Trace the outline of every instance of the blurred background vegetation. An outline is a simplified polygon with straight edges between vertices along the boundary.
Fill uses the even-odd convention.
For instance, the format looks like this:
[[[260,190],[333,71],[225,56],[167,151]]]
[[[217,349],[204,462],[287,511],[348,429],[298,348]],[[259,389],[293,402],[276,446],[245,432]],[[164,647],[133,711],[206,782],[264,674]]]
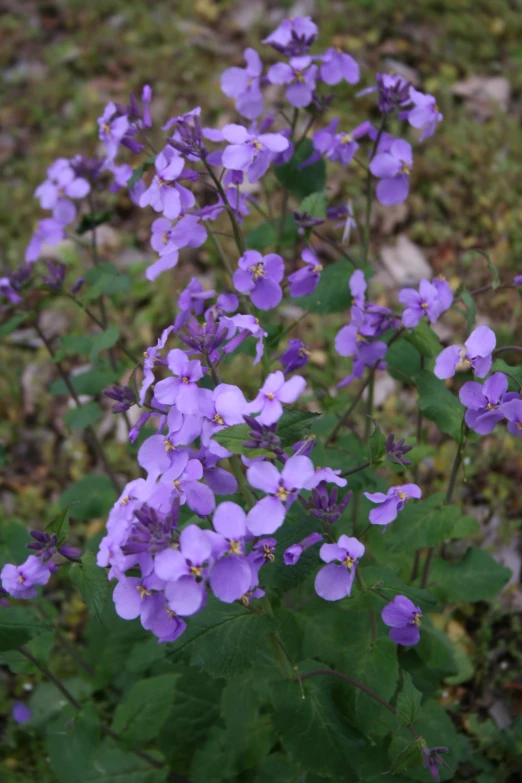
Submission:
[[[126,101],[129,90],[139,94],[145,82],[154,88],[153,114],[162,121],[201,105],[205,125],[235,120],[234,105],[219,92],[219,74],[229,65],[242,65],[243,48],[254,45],[270,61],[274,54],[259,42],[286,15],[312,15],[321,30],[316,52],[336,43],[353,55],[361,65],[361,89],[373,83],[375,70],[398,72],[426,91],[436,95],[445,119],[433,138],[417,147],[410,197],[404,206],[373,211],[373,255],[380,260],[375,289],[384,301],[391,300],[400,281],[400,266],[443,273],[451,280],[464,279],[468,289],[490,282],[485,263],[468,252],[472,247],[488,251],[505,282],[522,271],[522,3],[518,0],[425,0],[401,4],[393,0],[166,0],[90,0],[4,0],[0,24],[0,75],[3,99],[0,108],[0,266],[10,270],[21,262],[26,245],[41,211],[32,194],[55,157],[94,152],[98,145],[96,120],[108,100]],[[486,438],[470,448],[465,475],[480,491],[463,495],[468,509],[481,522],[481,542],[515,572],[508,595],[490,605],[479,605],[439,619],[476,672],[470,684],[462,680],[447,687],[442,699],[462,705],[467,730],[494,761],[496,729],[511,715],[522,714],[521,655],[516,643],[522,599],[519,582],[522,457],[513,438]],[[56,513],[60,497],[74,481],[90,478],[91,460],[81,437],[67,432],[63,425],[64,398],[48,392],[56,373],[29,329],[0,344],[0,501],[0,549],[5,560],[26,541],[20,524],[39,527]],[[117,197],[114,221],[99,230],[102,254],[133,278],[133,296],[114,299],[127,340],[138,352],[155,340],[158,330],[172,321],[176,295],[193,273],[213,282],[212,257],[206,249],[188,255],[176,275],[151,284],[143,279],[143,270],[153,256],[148,244],[150,216],[134,209],[125,194]],[[13,697],[22,695],[23,680],[0,675],[8,687],[0,698],[0,720],[8,734],[2,781],[50,780],[36,749],[27,742],[18,745],[7,717]],[[330,389],[341,376],[326,346],[340,325],[338,317],[327,319],[308,319],[299,335],[312,345],[311,370],[320,385]],[[480,302],[480,321],[493,325],[503,345],[521,338],[521,300],[514,291],[501,291]],[[388,430],[412,435],[414,400],[388,385],[377,400]],[[124,428],[109,413],[99,427],[110,458],[122,473],[133,476],[135,452],[127,446]],[[353,88],[342,84],[337,91],[341,128],[349,130],[375,111],[373,97],[355,99]],[[60,622],[73,642],[82,632],[85,608],[77,594],[58,595]],[[428,452],[420,483],[439,489],[452,455],[445,444]],[[63,303],[45,322],[51,336],[86,327],[72,304]],[[329,178],[332,200],[338,202],[360,192],[360,175],[354,166],[348,180],[336,169]],[[75,534],[94,543],[103,527],[102,505],[82,514]],[[82,261],[74,245],[65,243],[56,256],[80,271]],[[463,320],[456,315],[445,322],[442,338],[463,336]],[[58,654],[55,667],[66,666]]]

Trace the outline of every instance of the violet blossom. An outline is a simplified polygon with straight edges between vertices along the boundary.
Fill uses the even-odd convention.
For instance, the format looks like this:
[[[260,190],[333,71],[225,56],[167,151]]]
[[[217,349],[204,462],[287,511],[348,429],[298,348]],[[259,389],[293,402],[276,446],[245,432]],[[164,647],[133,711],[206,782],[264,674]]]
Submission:
[[[52,246],[59,244],[65,237],[64,228],[63,224],[52,218],[46,218],[39,221],[25,252],[25,262],[32,263],[38,260],[41,254],[43,245],[48,244]]]
[[[222,130],[222,136],[229,144],[222,153],[222,164],[225,168],[246,172],[250,182],[254,183],[265,174],[275,155],[287,149],[289,145],[288,139],[280,133],[259,134],[249,133],[247,129],[240,125],[234,124],[228,124]]]
[[[441,379],[446,379],[454,376],[457,371],[472,369],[475,375],[480,378],[484,378],[490,370],[492,365],[492,354],[496,345],[496,335],[488,326],[479,326],[472,332],[462,348],[458,346],[450,346],[446,348],[438,355],[435,363],[434,374]]]
[[[50,566],[45,564],[40,558],[34,555],[30,555],[25,562],[18,566],[9,563],[3,566],[0,576],[3,589],[13,597],[19,599],[27,599],[35,597],[37,594],[36,586],[47,584],[51,573]]]
[[[350,84],[356,84],[360,79],[359,67],[355,59],[338,48],[331,47],[321,56],[320,78],[323,82],[329,85],[335,85],[343,80]]]
[[[423,141],[433,135],[438,124],[443,120],[443,116],[439,110],[434,96],[417,91],[412,85],[409,92],[410,99],[415,106],[407,111],[407,120],[412,127],[422,130],[420,141]]]
[[[194,206],[195,200],[191,192],[180,186],[175,182],[180,175],[184,167],[184,159],[172,146],[168,145],[156,156],[155,163],[156,175],[154,176],[150,185],[143,193],[140,198],[139,205],[144,208],[149,205],[157,212],[162,212],[166,218],[173,219],[177,218],[183,209],[187,209]]]
[[[274,253],[263,256],[257,250],[247,250],[238,262],[238,269],[234,272],[233,281],[236,290],[242,293],[248,293],[254,305],[262,310],[267,310],[277,306],[282,298],[282,291],[280,283],[284,275],[284,262],[281,256]]]
[[[290,56],[294,56],[306,52],[313,43],[318,34],[318,29],[316,24],[312,21],[311,17],[303,17],[297,16],[284,19],[275,30],[261,42],[270,45],[278,51]]]
[[[402,289],[399,293],[398,298],[401,303],[406,305],[402,315],[402,321],[405,327],[412,328],[418,325],[418,324],[426,314],[431,323],[435,323],[449,305],[444,297],[444,288],[442,298],[438,288],[435,284],[435,281],[430,282],[425,279],[421,279],[419,286],[419,291],[411,288]]]
[[[301,259],[305,262],[306,266],[293,273],[288,276],[288,280],[290,284],[289,294],[293,297],[297,297],[310,295],[316,288],[320,279],[320,273],[323,269],[322,265],[314,252],[310,248],[305,248],[301,254]]]
[[[330,601],[336,601],[350,595],[355,576],[356,566],[365,553],[365,546],[356,538],[342,534],[336,544],[323,544],[319,552],[321,560],[327,564],[320,569],[315,579],[315,589],[317,594],[324,599]],[[341,564],[336,565],[334,560]]]
[[[261,359],[264,352],[264,339],[268,336],[267,332],[263,330],[258,319],[252,315],[238,314],[230,318],[228,317],[221,318],[220,324],[227,328],[228,332],[227,337],[228,342],[223,349],[224,354],[231,354],[247,337],[252,337],[257,340],[255,361],[253,363],[255,366]]]
[[[522,437],[522,399],[514,399],[504,403],[502,408],[504,415],[508,422],[507,427],[509,432],[517,437]]]
[[[372,509],[369,514],[369,520],[371,524],[382,525],[386,526],[395,520],[408,501],[413,498],[418,499],[422,497],[422,490],[415,484],[407,484],[400,486],[395,486],[389,489],[386,494],[380,492],[372,493],[364,492],[365,497],[372,502],[378,504],[377,507]]]
[[[409,143],[401,139],[395,139],[391,136],[385,144],[380,143],[377,153],[370,162],[369,169],[373,175],[380,179],[376,191],[377,197],[380,203],[387,206],[401,203],[406,199],[409,189],[409,177],[413,163],[412,147]]]
[[[188,247],[197,248],[205,242],[207,235],[205,228],[201,225],[197,216],[191,215],[185,215],[174,225],[166,218],[159,218],[153,222],[152,227],[151,245],[161,257],[146,270],[146,276],[148,280],[154,280],[163,272],[176,266],[178,262],[180,248]]]
[[[390,627],[389,636],[393,642],[406,646],[411,646],[417,644],[420,639],[420,633],[419,629],[421,623],[422,611],[419,607],[414,605],[412,601],[405,596],[398,595],[382,609],[381,615],[383,622]]]
[[[99,138],[103,141],[108,159],[113,162],[123,138],[129,130],[130,125],[127,115],[119,116],[117,106],[111,101],[105,108],[103,114],[98,118],[99,134]]]
[[[180,533],[179,549],[170,548],[162,551],[156,557],[154,563],[155,574],[166,583],[164,590],[169,608],[178,614],[188,616],[197,613],[204,605],[206,601],[206,581],[208,577],[210,563],[212,559],[212,538],[207,531],[202,530],[196,525],[189,525]]]
[[[31,720],[32,714],[30,709],[28,705],[22,702],[18,701],[14,701],[12,707],[11,712],[12,718],[16,724],[24,724]]]
[[[323,536],[317,532],[313,532],[308,536],[298,543],[292,545],[286,549],[283,555],[283,558],[285,565],[292,566],[298,562],[302,554],[308,549],[323,540]]]
[[[252,571],[245,554],[245,539],[247,534],[246,517],[245,513],[241,507],[235,503],[227,501],[218,505],[214,513],[212,523],[217,535],[213,545],[213,555],[217,558],[210,572],[210,586],[215,596],[220,600],[226,603],[231,603],[242,598],[252,586]]]
[[[306,385],[305,379],[300,376],[294,376],[286,382],[282,371],[276,371],[268,376],[255,399],[247,406],[247,413],[254,413],[259,412],[258,421],[263,424],[269,425],[274,423],[280,419],[283,413],[282,403],[288,403],[295,402],[302,393]]]
[[[502,372],[496,372],[486,379],[483,385],[475,381],[469,381],[463,384],[459,392],[460,401],[466,407],[465,420],[468,427],[481,435],[490,434],[494,429],[496,424],[505,418],[504,404],[512,400],[518,399],[519,395],[514,392],[508,392],[508,379]]]
[[[280,85],[288,85],[286,91],[286,97],[289,103],[296,108],[300,108],[308,106],[312,100],[312,96],[316,85],[316,80],[318,68],[315,64],[312,64],[312,58],[307,56],[291,57],[289,64],[285,63],[277,63],[270,67],[267,74],[267,78],[270,83]]]
[[[235,99],[237,112],[251,121],[263,113],[264,103],[260,88],[260,79],[263,67],[259,54],[252,47],[244,50],[244,58],[247,64],[246,68],[233,67],[225,70],[221,76],[221,88],[225,95]]]
[[[280,357],[280,361],[283,366],[285,375],[301,368],[307,364],[310,352],[307,345],[301,339],[293,339],[289,341],[287,349]]]

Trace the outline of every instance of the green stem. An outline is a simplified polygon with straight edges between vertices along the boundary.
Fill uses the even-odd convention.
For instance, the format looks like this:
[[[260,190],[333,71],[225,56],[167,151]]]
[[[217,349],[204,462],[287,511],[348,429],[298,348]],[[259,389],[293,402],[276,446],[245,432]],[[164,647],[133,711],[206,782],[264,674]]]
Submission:
[[[206,161],[203,161],[204,164],[220,195],[222,199],[230,219],[234,235],[235,240],[240,256],[244,255],[246,248],[243,236],[236,218],[234,211],[231,206],[221,183],[210,166]]]
[[[280,252],[283,239],[289,200],[289,192],[287,188],[284,188],[282,201],[277,243],[276,246],[276,253]],[[292,140],[294,135],[299,113],[299,109],[295,108],[294,110],[291,127],[290,140]]]
[[[352,469],[345,471],[341,473],[341,476],[344,477],[348,476],[363,470],[371,466],[371,463],[372,462],[368,461],[362,465]]]
[[[242,468],[242,463],[237,455],[234,455],[229,458],[229,463],[232,469],[232,471],[238,483],[241,494],[248,508],[252,508],[255,504],[256,500],[248,484]]]
[[[365,431],[365,441],[368,441],[369,439],[372,423],[371,418],[372,420],[374,396],[375,378],[374,372],[372,373],[369,380],[368,387],[368,394],[366,408]]]
[[[368,260],[370,237],[370,226],[373,191],[372,184],[372,175],[369,167],[368,167],[366,187],[366,205],[364,230],[363,259],[366,264]],[[369,162],[370,164],[377,151],[381,137],[385,130],[387,114],[383,113],[380,127],[370,156]]]
[[[313,228],[312,234],[316,236],[324,242],[328,244],[334,248],[355,267],[360,268],[360,263],[340,245],[340,244],[314,229]]]

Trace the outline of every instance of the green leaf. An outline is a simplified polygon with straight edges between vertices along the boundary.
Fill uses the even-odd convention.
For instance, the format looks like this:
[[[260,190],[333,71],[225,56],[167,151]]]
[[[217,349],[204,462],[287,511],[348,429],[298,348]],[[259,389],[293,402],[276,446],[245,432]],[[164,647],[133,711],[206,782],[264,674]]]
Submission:
[[[218,726],[213,726],[204,739],[196,748],[190,768],[190,783],[217,783],[230,782],[237,779],[234,772],[227,735],[224,729]]]
[[[110,221],[112,215],[112,211],[105,210],[83,215],[76,230],[76,234],[80,236],[97,227]]]
[[[108,589],[109,585],[106,571],[96,564],[96,558],[94,554],[90,552],[86,552],[81,559],[81,563],[72,565],[70,571],[71,580],[80,592],[90,611],[97,620],[101,623],[101,616],[108,594]]]
[[[92,762],[100,743],[100,722],[93,704],[87,704],[79,713],[69,704],[56,719],[52,721],[47,730],[46,743],[50,764],[55,775],[60,783],[77,783],[79,774],[84,774],[89,769],[94,772]]]
[[[72,355],[83,355],[88,356],[90,352],[92,344],[92,337],[89,335],[66,335],[61,338],[61,348],[55,353],[54,361],[60,361],[67,356]]]
[[[436,357],[442,351],[442,346],[437,336],[425,320],[421,320],[417,326],[413,330],[408,330],[404,337],[404,339],[415,347],[422,356],[429,358]]]
[[[444,505],[444,493],[436,493],[425,499],[408,502],[393,524],[388,541],[390,552],[412,552],[422,547],[435,546],[447,540],[474,534],[478,529],[478,523],[472,517],[464,516],[457,505]]]
[[[32,639],[25,644],[31,653],[42,665],[46,665],[50,654],[55,645],[55,635],[54,630],[47,630]],[[7,666],[13,673],[20,674],[33,674],[37,671],[37,667],[20,652],[14,649],[0,653],[0,664]]]
[[[508,377],[508,390],[513,391],[520,392],[522,385],[522,366],[510,366],[502,359],[496,359],[493,364],[492,368],[492,372],[500,372],[505,373]]]
[[[92,760],[87,769],[78,768],[74,783],[164,783],[169,771],[167,765],[160,769],[153,769],[147,761],[143,761],[134,754],[117,748],[111,743],[106,742],[101,744],[98,752]]]
[[[461,561],[457,563],[437,558],[432,566],[431,575],[432,592],[442,601],[449,602],[468,601],[473,602],[492,598],[500,592],[512,576],[511,570],[500,564],[484,550],[474,547],[469,547]]]
[[[17,607],[2,607],[0,614],[0,651],[14,650],[25,644],[31,639],[39,635],[48,630],[46,625],[29,609]]]
[[[77,374],[68,377],[77,395],[95,396],[116,381],[118,377],[118,373],[113,370],[93,367],[93,368]],[[48,392],[54,396],[68,396],[70,392],[62,379],[58,379],[49,386]]]
[[[458,666],[455,658],[454,647],[444,632],[434,627],[425,615],[422,621],[420,639],[419,643],[415,646],[415,652],[418,657],[430,670],[440,672],[440,680],[445,676],[452,676],[458,674]]]
[[[103,416],[103,411],[97,402],[91,401],[70,409],[64,414],[64,419],[66,423],[71,430],[83,430],[100,420]]]
[[[286,448],[291,446],[300,440],[307,438],[312,424],[321,416],[319,414],[294,408],[290,408],[285,410],[277,425],[277,435],[281,438],[281,447]]]
[[[299,768],[292,764],[286,755],[279,753],[273,753],[266,758],[258,768],[254,783],[300,783],[302,776]]]
[[[86,283],[91,286],[83,295],[84,302],[88,302],[104,294],[112,296],[118,293],[127,293],[130,289],[130,280],[128,276],[120,271],[113,265],[109,263],[104,263],[90,269],[85,276]]]
[[[422,753],[422,749],[426,744],[421,738],[412,742],[405,748],[399,752],[392,762],[390,771],[393,775],[405,772],[413,768],[421,766],[423,758]]]
[[[247,424],[242,424],[229,427],[215,434],[213,439],[233,453],[244,455],[249,457],[262,456],[274,457],[273,452],[266,449],[252,449],[245,447],[244,443],[249,440],[249,428]]]
[[[275,174],[279,182],[301,200],[314,193],[324,190],[326,182],[326,165],[323,159],[299,171],[299,164],[308,159],[313,153],[313,145],[311,139],[304,139],[302,143],[296,149],[292,158],[288,163],[275,167]]]
[[[31,727],[41,728],[43,732],[51,719],[61,712],[67,703],[64,696],[52,682],[45,681],[38,684],[30,696],[29,705],[32,715],[30,723]],[[88,698],[92,692],[92,685],[84,679],[77,677],[65,679],[62,676],[61,681],[70,693],[80,702]]]
[[[310,312],[321,314],[344,312],[351,306],[352,299],[348,285],[349,278],[354,270],[354,266],[349,261],[342,259],[326,266],[321,273],[319,282],[314,292],[307,296],[297,298],[295,302],[298,306]]]
[[[300,202],[298,212],[307,214],[314,218],[325,218],[326,214],[328,194],[324,189],[320,191],[309,195]]]
[[[17,329],[20,324],[24,321],[27,316],[25,312],[16,314],[1,325],[0,326],[0,337],[4,337],[7,336]]]
[[[51,520],[46,526],[45,530],[50,534],[57,534],[57,545],[60,546],[66,542],[68,538],[70,526],[69,521],[69,507],[67,507]]]
[[[403,337],[394,342],[389,348],[386,355],[387,368],[391,376],[403,384],[409,378],[414,383],[414,377],[421,369],[421,358],[420,354],[416,348]]]
[[[141,178],[144,172],[149,168],[153,166],[156,158],[156,156],[150,156],[134,170],[132,175],[127,182],[127,186],[131,191],[137,183]]]
[[[116,499],[116,493],[112,484],[106,476],[98,475],[87,475],[67,488],[60,497],[60,507],[70,506],[70,517],[80,521],[106,517]]]
[[[373,420],[375,425],[374,429],[369,439],[370,453],[370,459],[373,467],[380,465],[386,458],[386,439],[376,421]]]
[[[498,270],[496,266],[488,254],[484,251],[477,248],[473,248],[468,252],[476,253],[482,256],[486,260],[488,268],[492,275],[493,279],[492,288],[495,289],[500,285],[500,279]]]
[[[462,425],[465,409],[459,399],[448,390],[443,382],[426,370],[421,370],[415,374],[415,381],[419,395],[419,406],[424,416],[437,424],[440,430],[449,435],[459,444],[462,439]]]
[[[2,519],[0,526],[0,568],[7,563],[23,562],[27,557],[28,552],[26,546],[29,541],[28,535],[26,527],[17,521],[13,520],[6,520]]]
[[[467,289],[463,288],[460,294],[462,300],[467,309],[467,322],[466,326],[468,334],[472,330],[476,319],[476,306],[472,296]]]
[[[418,605],[425,611],[434,611],[437,603],[435,599],[428,590],[423,589],[410,586],[401,581],[391,569],[385,566],[365,566],[361,565],[357,567],[364,579],[366,589],[375,588],[387,595],[391,601],[398,594],[404,595]],[[378,607],[382,608],[382,599],[379,599],[380,604],[374,604]]]
[[[261,615],[251,612],[236,604],[226,604],[210,599],[205,611],[193,616],[184,633],[170,648],[174,656],[189,655],[191,664],[215,677],[231,677],[239,674],[251,666],[258,652],[269,651],[268,634],[275,629],[275,620],[265,615]]]
[[[274,708],[273,724],[284,749],[291,759],[302,769],[339,780],[353,779],[349,774],[352,769],[351,759],[354,737],[349,727],[338,711],[332,697],[332,688],[339,682],[332,677],[318,676],[302,682],[303,692],[297,682],[281,682],[270,691]],[[314,663],[315,668],[325,668],[324,665]],[[301,664],[301,673],[305,667]]]
[[[273,222],[267,221],[246,234],[245,237],[245,244],[248,249],[262,251],[268,247],[277,245],[279,234],[279,226],[274,224]],[[298,236],[297,227],[292,215],[287,215],[285,219],[281,245],[284,247],[293,247],[297,244]]]
[[[92,345],[89,357],[90,361],[93,362],[99,354],[101,350],[108,349],[114,346],[117,342],[119,338],[119,327],[114,324],[104,331],[92,337]]]
[[[129,746],[142,745],[155,738],[165,723],[175,699],[175,689],[179,674],[165,674],[137,681],[118,705],[112,724],[112,729],[122,735]]]
[[[407,725],[414,723],[420,707],[422,699],[422,694],[415,687],[411,675],[402,669],[401,674],[401,689],[398,695],[396,704],[397,714],[397,718],[400,724]]]

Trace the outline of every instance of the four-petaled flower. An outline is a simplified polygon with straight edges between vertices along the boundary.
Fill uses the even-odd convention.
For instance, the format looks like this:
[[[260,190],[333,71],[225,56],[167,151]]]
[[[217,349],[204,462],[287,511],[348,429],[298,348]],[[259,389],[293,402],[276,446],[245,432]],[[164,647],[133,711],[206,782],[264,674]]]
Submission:
[[[246,172],[250,182],[254,183],[265,174],[275,156],[288,148],[289,142],[287,138],[280,133],[257,134],[249,133],[245,127],[235,124],[229,124],[222,129],[222,136],[229,144],[222,153],[222,163],[225,168]]]
[[[414,605],[412,601],[405,596],[401,595],[397,595],[393,600],[383,608],[381,615],[383,622],[390,627],[389,636],[396,644],[400,644],[405,646],[409,646],[417,644],[420,638],[420,629],[422,611],[419,607]]]
[[[139,203],[141,207],[150,206],[157,212],[162,212],[166,218],[173,219],[177,218],[183,209],[187,209],[194,206],[195,200],[191,192],[180,186],[175,182],[184,168],[184,158],[172,147],[168,145],[156,156],[155,163],[156,175],[154,176],[150,185],[141,195]]]
[[[284,275],[284,262],[281,256],[274,253],[263,256],[256,250],[247,250],[238,262],[238,269],[234,272],[233,281],[236,290],[242,293],[248,293],[254,305],[262,310],[267,310],[277,306],[282,298],[282,291],[280,283]]]
[[[179,549],[166,549],[159,553],[154,560],[154,573],[167,584],[164,590],[169,608],[177,614],[184,616],[189,616],[199,611],[207,600],[206,583],[212,558],[212,537],[208,531],[201,530],[197,525],[189,525],[180,533]]]
[[[44,564],[41,559],[31,554],[24,563],[19,566],[8,564],[4,565],[0,574],[3,589],[13,597],[19,599],[27,599],[35,597],[37,594],[36,585],[46,585],[50,577],[51,571],[49,565]]]
[[[261,59],[256,51],[250,47],[244,50],[244,57],[247,64],[246,68],[233,67],[224,71],[221,77],[221,88],[225,95],[235,99],[237,112],[252,121],[262,114],[264,107],[263,99],[260,88],[260,78],[263,68]]]
[[[446,348],[438,355],[435,363],[434,374],[441,379],[446,379],[454,376],[456,371],[472,369],[475,375],[480,378],[485,377],[491,369],[492,363],[492,354],[496,344],[496,337],[493,331],[487,326],[478,326],[471,334],[464,344],[466,348],[459,348],[459,346],[450,346]]]
[[[332,85],[336,85],[342,80],[355,85],[359,80],[359,67],[355,59],[338,48],[329,48],[321,57],[322,63],[320,67],[320,79],[327,84]]]
[[[377,197],[381,204],[388,206],[401,203],[406,199],[409,189],[409,177],[413,163],[412,147],[409,143],[401,139],[394,139],[390,137],[384,144],[380,144],[377,153],[371,161],[369,167],[372,174],[380,179],[376,189]]]
[[[312,58],[307,56],[291,57],[289,64],[285,63],[277,63],[270,67],[267,76],[268,80],[273,84],[284,85],[288,85],[286,92],[286,97],[289,103],[297,108],[306,107],[311,103],[314,89],[315,90],[318,67],[312,63]]]
[[[430,282],[425,279],[421,279],[419,286],[419,291],[411,288],[402,289],[399,293],[398,298],[400,302],[406,306],[402,316],[402,321],[405,327],[412,328],[418,325],[418,324],[426,314],[431,323],[435,323],[448,305],[434,281]]]
[[[355,576],[356,567],[365,552],[365,546],[356,538],[342,534],[336,544],[323,544],[319,552],[321,560],[327,564],[320,569],[315,578],[315,589],[318,595],[327,601],[336,601],[350,595],[352,586]],[[340,564],[338,566],[334,561]]]
[[[320,274],[323,268],[319,260],[313,251],[306,247],[301,254],[301,259],[305,262],[306,266],[293,273],[288,276],[288,280],[290,284],[289,294],[293,297],[297,297],[306,296],[313,293],[319,282],[320,278]]]
[[[467,409],[465,415],[465,422],[471,429],[481,435],[486,435],[492,432],[496,424],[505,418],[504,404],[512,400],[518,399],[519,395],[514,392],[508,392],[508,379],[502,372],[496,372],[488,378],[483,385],[475,381],[469,381],[463,384],[459,392],[459,399]]]
[[[380,492],[372,493],[364,492],[365,496],[372,502],[378,504],[377,508],[371,510],[369,516],[369,520],[372,524],[381,525],[387,525],[395,520],[398,514],[409,500],[413,498],[418,500],[422,495],[422,490],[415,484],[406,484],[401,486],[397,486],[390,488],[386,494]]]
[[[246,517],[245,513],[240,506],[232,502],[225,502],[216,507],[213,517],[213,526],[217,535],[213,545],[213,555],[217,558],[210,573],[210,586],[215,596],[225,603],[231,603],[242,598],[252,587],[252,571],[249,562],[245,556],[245,538],[247,534]]]
[[[251,413],[260,412],[257,418],[259,422],[266,425],[270,425],[276,422],[282,416],[283,412],[282,403],[288,403],[295,402],[302,393],[306,385],[305,379],[300,376],[294,376],[286,382],[284,375],[281,371],[276,371],[268,376],[255,399],[248,404],[246,412]]]

